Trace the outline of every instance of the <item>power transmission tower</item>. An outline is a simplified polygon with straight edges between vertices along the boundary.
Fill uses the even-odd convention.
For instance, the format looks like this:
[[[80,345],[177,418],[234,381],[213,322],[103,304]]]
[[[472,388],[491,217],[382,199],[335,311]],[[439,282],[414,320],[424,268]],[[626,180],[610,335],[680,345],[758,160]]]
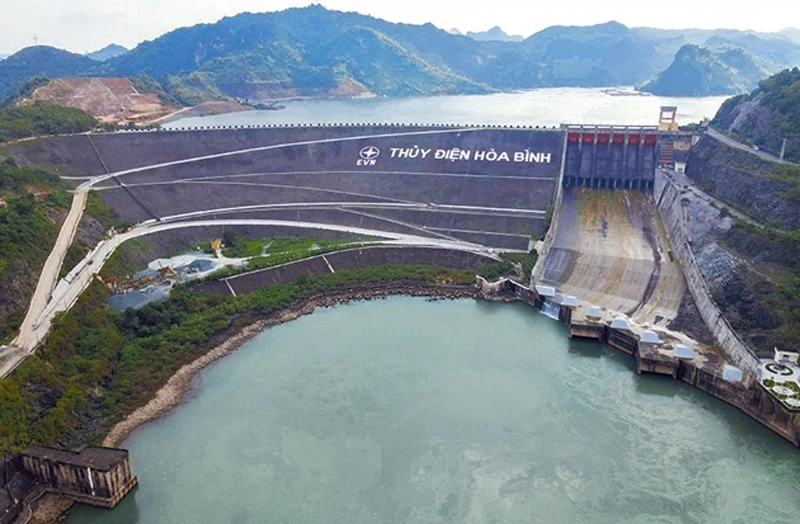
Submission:
[[[34,34],[33,37],[34,46],[38,46],[38,35]]]

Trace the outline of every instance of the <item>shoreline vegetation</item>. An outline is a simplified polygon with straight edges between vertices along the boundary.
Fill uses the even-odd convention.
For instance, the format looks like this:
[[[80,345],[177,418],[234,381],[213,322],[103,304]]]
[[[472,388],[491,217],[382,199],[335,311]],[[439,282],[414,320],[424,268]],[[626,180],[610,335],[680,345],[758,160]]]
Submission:
[[[31,444],[68,447],[99,444],[114,425],[151,400],[156,392],[183,366],[193,362],[255,322],[275,317],[290,308],[324,297],[353,293],[355,297],[372,296],[387,289],[410,290],[425,286],[440,289],[472,286],[475,272],[420,265],[394,265],[348,270],[313,278],[303,274],[292,284],[273,285],[246,295],[224,296],[195,292],[185,285],[177,286],[167,300],[153,303],[136,310],[114,311],[105,305],[110,292],[99,282],[93,282],[70,311],[57,317],[54,326],[43,347],[0,384],[0,404],[9,407],[0,414],[0,452],[18,452]]]
[[[117,447],[135,431],[143,426],[168,414],[183,403],[192,388],[192,381],[202,370],[219,360],[235,352],[245,344],[268,328],[286,323],[313,313],[318,309],[344,305],[354,302],[386,298],[393,296],[427,297],[437,299],[450,300],[481,297],[479,291],[473,286],[461,285],[413,283],[396,285],[389,284],[373,287],[365,287],[334,291],[299,300],[287,308],[245,326],[202,356],[183,366],[159,389],[148,403],[134,411],[114,426],[104,439],[102,445],[109,447]]]
[[[166,416],[189,399],[187,395],[191,392],[193,379],[207,367],[237,351],[247,342],[261,333],[267,328],[283,324],[313,313],[318,309],[345,305],[353,302],[386,298],[392,296],[408,296],[447,300],[474,298],[480,298],[481,294],[473,285],[465,283],[455,284],[418,281],[393,281],[380,284],[366,284],[356,287],[335,289],[297,300],[287,307],[256,320],[227,335],[224,340],[199,357],[180,367],[154,394],[147,403],[130,412],[110,429],[102,441],[103,446],[118,447],[134,432],[152,422]],[[68,498],[53,494],[46,494],[31,505],[31,524],[49,524],[61,521],[73,504]]]

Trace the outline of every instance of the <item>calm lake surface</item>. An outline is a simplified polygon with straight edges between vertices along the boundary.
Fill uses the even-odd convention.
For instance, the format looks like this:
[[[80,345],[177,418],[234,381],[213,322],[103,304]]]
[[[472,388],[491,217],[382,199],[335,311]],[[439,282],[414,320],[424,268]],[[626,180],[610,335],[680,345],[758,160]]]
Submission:
[[[141,485],[112,512],[82,507],[73,510],[68,523],[482,523],[796,523],[800,514],[800,450],[724,403],[669,378],[635,375],[633,359],[605,345],[567,339],[564,326],[521,304],[495,304],[469,300],[430,302],[420,298],[399,297],[327,309],[266,331],[198,376],[192,400],[166,417],[139,430],[125,443]]]
[[[252,111],[222,115],[181,119],[164,125],[165,128],[208,126],[283,124],[390,123],[421,124],[435,123],[452,124],[491,124],[557,126],[563,123],[586,124],[657,125],[660,106],[678,106],[678,122],[683,123],[698,122],[705,117],[712,118],[727,97],[680,98],[635,95],[621,96],[609,94],[607,89],[593,88],[548,88],[522,92],[471,96],[445,96],[441,97],[311,100],[285,102],[286,109],[278,111]]]

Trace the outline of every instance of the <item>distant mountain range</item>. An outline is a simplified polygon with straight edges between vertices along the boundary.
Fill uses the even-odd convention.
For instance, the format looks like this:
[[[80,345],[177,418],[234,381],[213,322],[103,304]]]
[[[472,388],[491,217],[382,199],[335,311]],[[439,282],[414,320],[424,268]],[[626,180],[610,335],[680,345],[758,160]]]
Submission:
[[[129,50],[122,46],[113,43],[97,51],[92,52],[85,55],[91,59],[102,62],[107,60],[121,55],[128,52]]]
[[[755,88],[761,80],[777,72],[780,68],[772,63],[755,59],[739,47],[718,51],[688,43],[679,50],[672,64],[654,79],[641,87],[642,91],[664,96],[709,96],[745,93]]]
[[[795,43],[800,44],[800,29],[796,28],[785,28],[779,32],[780,35],[794,42]]]
[[[478,41],[492,41],[515,42],[521,42],[526,39],[520,35],[510,35],[504,32],[499,26],[496,26],[484,32],[467,32],[466,36]]]
[[[471,37],[449,33],[430,24],[420,25],[396,24],[355,13],[337,12],[315,5],[272,13],[242,14],[215,22],[178,29],[116,56],[104,52],[102,62],[50,48],[27,48],[0,63],[0,99],[13,95],[30,76],[148,76],[158,81],[170,96],[185,103],[224,96],[255,100],[307,96],[359,96],[372,94],[390,96],[485,93],[501,90],[569,86],[601,87],[644,84],[669,67],[679,50],[686,44],[702,45],[715,52],[741,47],[754,63],[771,70],[800,63],[800,46],[791,40],[793,33],[763,34],[735,31],[632,29],[616,22],[584,27],[553,26],[518,42],[490,38],[508,36],[499,29]],[[726,92],[737,92],[744,83],[734,74]],[[687,94],[695,89],[691,86],[681,87],[680,82],[675,93]],[[699,65],[717,67],[716,61],[708,60]]]

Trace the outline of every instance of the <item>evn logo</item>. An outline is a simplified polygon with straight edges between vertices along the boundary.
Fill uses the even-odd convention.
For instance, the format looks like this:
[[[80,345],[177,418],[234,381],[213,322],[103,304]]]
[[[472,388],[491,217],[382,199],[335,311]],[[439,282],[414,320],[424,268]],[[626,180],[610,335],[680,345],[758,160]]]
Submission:
[[[360,158],[356,161],[358,166],[375,166],[377,162],[377,159],[380,155],[380,149],[374,146],[369,146],[362,149],[359,154]]]

